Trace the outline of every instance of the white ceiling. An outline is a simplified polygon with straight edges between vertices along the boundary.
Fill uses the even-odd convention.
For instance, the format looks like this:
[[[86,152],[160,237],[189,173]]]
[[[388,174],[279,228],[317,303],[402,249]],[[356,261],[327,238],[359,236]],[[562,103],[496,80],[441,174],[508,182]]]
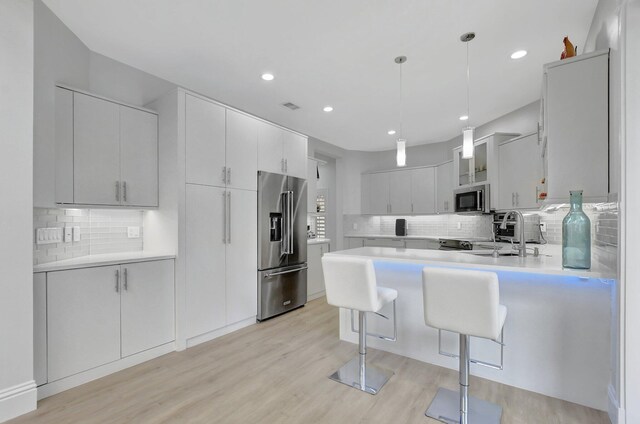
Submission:
[[[399,68],[392,59],[404,54],[409,58],[404,67],[404,135],[410,145],[444,141],[458,134],[463,125],[457,118],[466,111],[465,64],[465,45],[458,40],[463,32],[476,31],[477,37],[470,45],[471,77],[471,124],[477,126],[539,99],[542,64],[558,59],[563,48],[562,39],[567,34],[582,49],[598,0],[319,0],[43,0],[59,18],[92,50],[259,116],[347,149],[380,150],[394,148],[394,137],[387,135],[387,129],[399,127]],[[517,49],[526,49],[530,54],[516,62],[508,56]],[[261,81],[260,74],[271,71],[276,77],[272,82]],[[280,104],[290,101],[302,108],[292,112]],[[335,107],[331,114],[321,111],[326,104]]]

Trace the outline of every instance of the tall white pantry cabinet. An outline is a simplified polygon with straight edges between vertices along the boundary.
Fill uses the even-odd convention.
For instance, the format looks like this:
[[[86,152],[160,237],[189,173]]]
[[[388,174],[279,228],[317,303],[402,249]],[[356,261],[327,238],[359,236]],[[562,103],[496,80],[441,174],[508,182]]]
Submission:
[[[262,170],[293,175],[303,172],[306,179],[307,149],[307,138],[303,136],[186,90],[178,89],[148,106],[158,111],[160,119],[160,206],[155,227],[177,227],[172,238],[149,234],[178,251],[176,266],[176,284],[177,348],[182,349],[214,338],[255,322],[257,305],[257,170]],[[258,153],[264,150],[269,153],[260,158]]]

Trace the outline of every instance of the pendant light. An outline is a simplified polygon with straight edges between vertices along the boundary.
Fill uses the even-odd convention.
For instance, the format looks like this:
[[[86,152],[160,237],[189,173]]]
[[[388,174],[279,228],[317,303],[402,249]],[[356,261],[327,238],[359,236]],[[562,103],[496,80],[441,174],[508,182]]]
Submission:
[[[403,138],[403,101],[402,66],[407,60],[407,56],[399,56],[394,59],[395,63],[400,64],[400,117],[399,138],[397,139],[396,146],[397,152],[396,156],[397,166],[402,167],[406,166],[406,139]]]
[[[471,159],[474,155],[474,127],[468,126],[462,129],[463,138],[462,157],[464,159]],[[469,55],[469,42],[475,38],[475,32],[464,33],[460,38],[461,41],[466,44],[466,58],[467,62],[466,71],[467,95],[467,112],[466,116],[470,119],[470,78]]]

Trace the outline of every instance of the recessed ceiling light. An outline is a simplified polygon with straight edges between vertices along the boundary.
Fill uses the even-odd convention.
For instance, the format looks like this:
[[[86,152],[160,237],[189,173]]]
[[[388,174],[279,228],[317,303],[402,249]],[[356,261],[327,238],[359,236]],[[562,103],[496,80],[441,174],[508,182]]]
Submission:
[[[464,121],[468,120],[468,116],[466,115],[462,115],[464,116],[460,116],[459,119],[459,120]]]
[[[333,107],[331,106],[325,106],[323,109],[324,112],[329,112],[333,111]]]
[[[525,50],[519,50],[512,53],[510,57],[513,59],[519,59],[527,55],[527,51]]]
[[[396,131],[394,130],[389,130],[388,133],[388,135],[392,135],[396,134]]]
[[[274,79],[274,75],[269,73],[265,73],[261,75],[261,78],[266,81],[272,81]]]

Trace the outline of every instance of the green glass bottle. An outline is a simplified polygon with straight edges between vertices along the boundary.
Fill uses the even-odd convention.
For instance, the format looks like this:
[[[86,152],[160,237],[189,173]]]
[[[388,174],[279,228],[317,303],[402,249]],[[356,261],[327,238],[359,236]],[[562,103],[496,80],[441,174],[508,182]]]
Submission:
[[[591,225],[590,220],[584,212],[582,208],[582,196],[583,190],[577,191],[570,191],[570,211],[563,220],[562,233],[562,255],[563,267],[577,269],[590,269],[591,265]]]

